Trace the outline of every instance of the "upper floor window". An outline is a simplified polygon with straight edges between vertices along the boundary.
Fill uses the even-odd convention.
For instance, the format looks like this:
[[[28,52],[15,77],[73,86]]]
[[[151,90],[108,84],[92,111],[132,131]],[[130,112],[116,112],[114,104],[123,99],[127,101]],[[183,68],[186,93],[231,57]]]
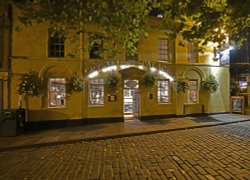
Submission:
[[[157,90],[158,88],[157,95],[158,102],[162,103],[166,103],[169,102],[169,80],[158,80],[158,83]]]
[[[53,37],[50,33],[48,43],[49,44],[48,47],[48,53],[49,57],[64,57],[65,42],[65,38],[61,36],[58,34],[54,34]]]
[[[137,48],[136,52],[132,55],[130,55],[126,53],[126,60],[130,61],[128,60],[137,61],[138,59],[138,41],[135,45],[136,49]]]
[[[92,59],[102,59],[103,57],[103,36],[102,36],[98,34],[90,33],[89,36],[89,58]]]
[[[89,98],[90,98],[89,100],[91,105],[103,105],[104,103],[104,80],[102,79],[90,79],[89,82]]]
[[[169,44],[168,39],[159,39],[158,42],[158,60],[161,61],[168,61],[169,59],[169,55],[168,52],[169,54],[168,50],[169,52],[168,42]]]
[[[198,45],[194,43],[190,42],[188,42],[188,61],[192,63],[197,63],[198,61]]]
[[[189,89],[188,87],[187,96],[187,101],[193,103],[199,102],[198,101],[198,80],[189,80],[188,83]]]
[[[127,55],[126,53],[126,60],[127,60],[130,61],[128,60],[137,61],[138,59],[138,53],[133,54],[135,55]]]
[[[49,78],[48,81],[48,93],[49,107],[65,107],[66,103],[66,93],[65,82],[65,78]]]

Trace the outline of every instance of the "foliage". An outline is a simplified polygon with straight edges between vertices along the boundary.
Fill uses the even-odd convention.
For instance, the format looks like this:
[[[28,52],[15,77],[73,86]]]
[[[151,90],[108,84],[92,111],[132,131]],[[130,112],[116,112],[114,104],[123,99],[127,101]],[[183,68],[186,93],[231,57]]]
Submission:
[[[172,18],[174,22],[171,28],[173,36],[176,36],[177,33],[181,33],[185,40],[198,43],[202,46],[207,45],[208,42],[212,42],[216,43],[218,49],[224,48],[229,43],[235,44],[232,41],[228,42],[227,36],[232,37],[236,36],[238,38],[234,39],[239,45],[245,39],[248,27],[250,27],[250,11],[249,0],[236,1],[230,0],[222,0],[218,2],[217,0],[206,0],[202,1],[198,0],[192,0],[188,1],[184,0],[174,0],[160,3],[159,6],[163,13],[164,14],[165,22],[167,22],[167,19]]]
[[[70,77],[70,78],[66,80],[66,93],[68,94],[72,94],[74,92],[81,92],[83,89],[83,83],[82,79],[75,74],[74,75]]]
[[[103,29],[103,33],[108,39],[116,44],[122,45],[127,51],[127,55],[132,55],[137,51],[136,44],[141,37],[146,36],[152,25],[148,19],[149,16],[157,15],[161,15],[160,22],[154,27],[167,29],[168,35],[174,38],[180,33],[187,41],[198,43],[203,47],[209,42],[213,42],[218,44],[217,49],[225,48],[228,43],[227,36],[234,37],[235,42],[240,45],[247,35],[250,24],[250,11],[249,0],[233,1],[235,0],[202,0],[170,0],[166,1],[160,0],[122,0],[118,1],[112,0],[70,0],[41,0],[33,3],[29,0],[13,0],[22,13],[19,19],[26,25],[30,25],[34,22],[42,23],[46,22],[53,31],[58,31],[64,34],[68,34],[69,28],[74,29],[76,33],[86,32],[86,28],[87,24],[98,23]],[[231,40],[229,43],[235,44]]]
[[[148,5],[151,2],[156,0],[146,0],[141,1],[133,0],[128,1],[126,0],[116,1],[98,0],[92,1],[94,0],[41,0],[36,3],[33,3],[29,0],[13,0],[22,13],[19,18],[22,23],[26,25],[30,25],[35,22],[38,23],[42,23],[46,22],[49,26],[51,30],[65,34],[68,34],[69,27],[74,30],[78,34],[86,31],[87,25],[95,23],[101,25],[103,33],[106,37],[105,38],[122,45],[126,49],[128,54],[134,54],[136,50],[135,44],[141,36],[145,34],[147,29],[147,16],[152,7]]]
[[[176,88],[178,93],[182,92],[186,92],[186,91],[189,87],[187,82],[183,79],[182,78],[178,78],[175,80],[176,84]]]
[[[147,72],[144,77],[143,80],[143,85],[147,88],[151,88],[151,87],[155,86],[156,82],[158,77],[156,73],[152,72]]]
[[[217,91],[217,90],[219,86],[218,82],[217,81],[213,75],[209,75],[205,80],[201,82],[202,87],[206,89],[207,90],[212,93]]]
[[[105,79],[105,83],[104,81],[105,87],[106,87],[110,90],[114,92],[120,89],[121,85],[121,78],[119,74],[114,72],[112,72],[108,74],[107,75]]]
[[[28,73],[26,73],[21,75],[20,82],[18,85],[18,94],[28,96],[38,96],[43,94],[43,87],[42,82],[37,73],[33,71],[32,71]]]

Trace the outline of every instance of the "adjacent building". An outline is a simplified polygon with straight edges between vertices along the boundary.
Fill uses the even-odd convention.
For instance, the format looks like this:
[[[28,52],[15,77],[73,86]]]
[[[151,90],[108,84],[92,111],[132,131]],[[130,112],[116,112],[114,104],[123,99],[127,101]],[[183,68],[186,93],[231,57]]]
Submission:
[[[249,28],[242,32],[242,35],[246,36],[246,39],[240,48],[236,48],[232,50],[231,49],[230,58],[231,56],[230,63],[230,67],[231,91],[231,95],[237,96],[244,96],[245,102],[245,113],[249,114],[250,110],[250,36],[249,34],[250,30]]]

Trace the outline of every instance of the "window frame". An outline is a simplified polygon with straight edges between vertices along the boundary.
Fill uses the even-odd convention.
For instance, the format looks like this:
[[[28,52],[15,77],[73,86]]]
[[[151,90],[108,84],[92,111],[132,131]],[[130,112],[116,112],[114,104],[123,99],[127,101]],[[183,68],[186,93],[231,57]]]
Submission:
[[[170,103],[170,80],[168,79],[158,79],[157,82],[157,103],[166,104],[166,103]],[[167,82],[167,89],[160,89],[159,84],[159,82]],[[167,90],[167,94],[168,95],[164,96],[159,95],[161,91],[165,91],[166,92]],[[160,99],[162,97],[164,97],[168,100],[166,101],[159,101],[159,97]]]
[[[88,45],[89,47],[89,59],[103,59],[103,55],[104,43],[103,36],[102,34],[94,33],[89,33],[88,39],[89,43]],[[94,42],[95,45],[91,45],[92,41],[96,41],[98,38],[101,42],[102,43],[98,44]],[[96,51],[99,54],[95,54]]]
[[[198,51],[198,45],[197,43],[189,42],[188,43],[187,47],[188,55],[188,62],[193,63],[198,63],[199,54]]]
[[[138,50],[139,42],[136,42],[135,46],[137,49],[135,53],[133,54],[135,55],[128,55],[126,52],[125,57],[126,55],[125,60],[128,61],[138,61],[139,59],[139,55]]]
[[[65,38],[60,36],[61,35],[56,34],[52,37],[50,32],[47,34],[49,34],[48,41],[48,57],[51,58],[64,58],[65,56]]]
[[[189,103],[194,104],[199,103],[199,80],[197,79],[189,79],[188,82],[189,89],[188,87],[187,92],[187,103]],[[194,101],[190,100],[190,90],[192,90],[196,92],[195,94],[196,96],[196,101]],[[196,90],[191,89],[190,82],[191,82],[194,81],[196,82]]]
[[[169,62],[169,39],[167,38],[159,38],[158,41],[158,61]],[[165,41],[167,42],[164,42]]]
[[[88,90],[89,88],[89,93],[88,102],[90,106],[102,106],[106,103],[104,102],[105,100],[105,92],[104,83],[104,79],[100,78],[91,78],[93,79],[89,79],[89,86]],[[99,98],[100,103],[91,103],[93,102],[92,97],[93,99],[92,92],[93,92],[92,89],[93,89],[92,86],[96,86],[98,90],[100,87],[101,91],[101,94],[100,92],[101,97]],[[90,82],[93,81],[93,83]],[[96,83],[97,82],[99,83]]]
[[[48,100],[48,108],[65,108],[66,106],[66,101],[67,103],[66,98],[66,78],[48,78],[47,84],[48,90],[47,88]],[[64,91],[62,92],[61,92],[61,98],[60,100],[62,104],[60,105],[51,106],[51,101],[54,99],[55,99],[56,102],[56,98],[52,98],[51,97],[52,95],[50,94],[55,93],[60,94],[56,92],[51,90],[52,89],[51,84],[53,79],[55,83],[56,82],[60,82],[65,86],[63,87]],[[54,94],[57,96],[59,95]],[[64,80],[64,84],[63,82]]]

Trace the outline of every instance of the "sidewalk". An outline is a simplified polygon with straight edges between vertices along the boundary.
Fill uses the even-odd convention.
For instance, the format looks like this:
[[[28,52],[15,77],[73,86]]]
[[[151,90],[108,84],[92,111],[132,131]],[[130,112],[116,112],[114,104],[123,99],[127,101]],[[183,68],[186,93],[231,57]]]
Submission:
[[[157,119],[144,121],[136,120],[129,120],[124,122],[110,123],[91,125],[87,125],[79,127],[64,128],[60,129],[50,130],[46,130],[34,132],[30,132],[13,137],[0,137],[0,152],[5,151],[18,149],[48,146],[59,144],[64,144],[68,143],[88,141],[109,139],[114,138],[156,133],[174,131],[204,127],[215,126],[240,122],[246,121],[250,121],[250,115],[232,114],[215,114],[217,115],[199,116],[193,116],[173,118],[161,119]]]

